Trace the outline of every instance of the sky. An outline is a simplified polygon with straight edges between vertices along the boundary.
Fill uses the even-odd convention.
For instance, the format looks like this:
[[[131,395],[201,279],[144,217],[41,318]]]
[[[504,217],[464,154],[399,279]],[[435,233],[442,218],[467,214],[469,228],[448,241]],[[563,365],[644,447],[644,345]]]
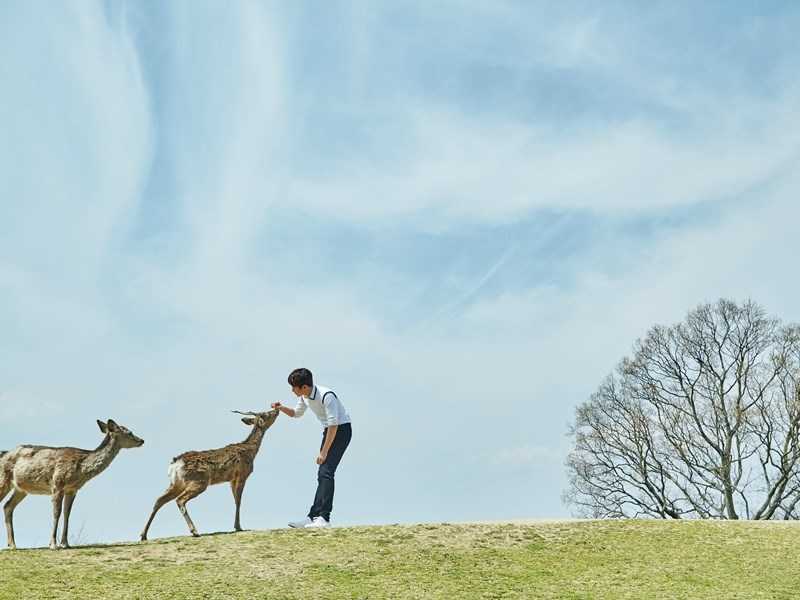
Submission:
[[[696,305],[723,297],[754,300],[785,322],[800,321],[796,257],[800,252],[800,84],[799,7],[793,2],[451,2],[297,2],[123,1],[55,3],[25,0],[0,5],[0,449],[24,443],[93,448],[103,439],[94,420],[113,418],[146,440],[144,447],[123,451],[106,471],[79,492],[71,519],[72,543],[136,540],[156,497],[166,488],[169,460],[183,451],[213,448],[244,439],[248,430],[230,410],[264,410],[271,401],[294,402],[285,378],[294,367],[309,367],[319,383],[335,390],[353,418],[353,441],[337,473],[334,525],[569,517],[562,498],[574,411],[652,325],[677,323]],[[300,421],[282,416],[268,432],[244,494],[242,522],[247,529],[276,528],[305,515],[313,498],[321,427],[310,412]],[[188,505],[200,532],[231,530],[235,511],[228,486],[215,486]],[[19,546],[47,545],[51,515],[49,498],[33,495],[18,507],[14,521]],[[172,503],[159,512],[149,536],[186,535],[186,524]]]

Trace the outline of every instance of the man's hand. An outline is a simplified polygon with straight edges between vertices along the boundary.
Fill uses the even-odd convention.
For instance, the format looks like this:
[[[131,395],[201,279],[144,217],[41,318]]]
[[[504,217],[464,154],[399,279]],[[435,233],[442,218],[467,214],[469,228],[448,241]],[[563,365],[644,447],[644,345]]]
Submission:
[[[321,465],[326,461],[327,457],[327,452],[320,452],[320,453],[316,460],[316,464]]]
[[[295,410],[291,408],[286,407],[280,402],[275,402],[271,404],[272,408],[278,410],[291,417],[295,417],[296,415]]]

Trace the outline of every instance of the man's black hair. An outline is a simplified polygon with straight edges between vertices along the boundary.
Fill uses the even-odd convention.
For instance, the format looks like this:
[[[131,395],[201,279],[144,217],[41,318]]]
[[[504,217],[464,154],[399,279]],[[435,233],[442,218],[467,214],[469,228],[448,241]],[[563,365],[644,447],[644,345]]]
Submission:
[[[291,372],[288,377],[288,383],[293,387],[300,387],[307,385],[313,388],[313,376],[310,370],[303,368],[298,368]]]

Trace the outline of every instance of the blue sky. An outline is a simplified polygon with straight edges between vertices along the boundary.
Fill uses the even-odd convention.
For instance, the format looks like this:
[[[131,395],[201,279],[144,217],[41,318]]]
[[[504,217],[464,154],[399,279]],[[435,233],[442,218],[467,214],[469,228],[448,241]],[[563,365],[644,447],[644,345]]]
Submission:
[[[340,470],[334,519],[341,524],[568,516],[561,499],[571,414],[652,324],[679,321],[694,305],[721,297],[752,298],[786,321],[798,321],[796,269],[800,143],[799,10],[793,3],[567,3],[497,2],[235,2],[9,2],[0,13],[0,449],[23,443],[93,447],[101,440],[94,419],[112,417],[146,439],[145,447],[125,452],[77,497],[71,530],[83,541],[134,539],[164,486],[169,459],[181,451],[221,446],[247,434],[230,409],[252,410],[290,397],[285,380],[290,369],[304,364],[338,392],[354,419],[354,442]],[[318,425],[310,415],[299,421],[280,419],[267,436],[245,495],[242,524],[251,528],[277,527],[305,513],[314,491]],[[232,527],[231,492],[219,485],[189,505],[201,531]],[[18,543],[46,544],[50,500],[32,496],[16,511]],[[170,505],[157,516],[151,536],[185,534],[185,524]]]

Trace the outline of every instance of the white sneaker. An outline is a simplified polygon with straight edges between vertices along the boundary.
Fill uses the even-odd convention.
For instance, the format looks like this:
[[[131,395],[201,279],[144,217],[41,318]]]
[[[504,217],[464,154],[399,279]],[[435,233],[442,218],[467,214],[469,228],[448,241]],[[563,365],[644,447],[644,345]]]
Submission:
[[[311,518],[306,517],[302,520],[289,522],[288,525],[291,528],[303,528],[310,525],[313,522]]]
[[[306,528],[326,528],[330,527],[330,523],[320,516],[317,516],[309,523],[304,526]]]

